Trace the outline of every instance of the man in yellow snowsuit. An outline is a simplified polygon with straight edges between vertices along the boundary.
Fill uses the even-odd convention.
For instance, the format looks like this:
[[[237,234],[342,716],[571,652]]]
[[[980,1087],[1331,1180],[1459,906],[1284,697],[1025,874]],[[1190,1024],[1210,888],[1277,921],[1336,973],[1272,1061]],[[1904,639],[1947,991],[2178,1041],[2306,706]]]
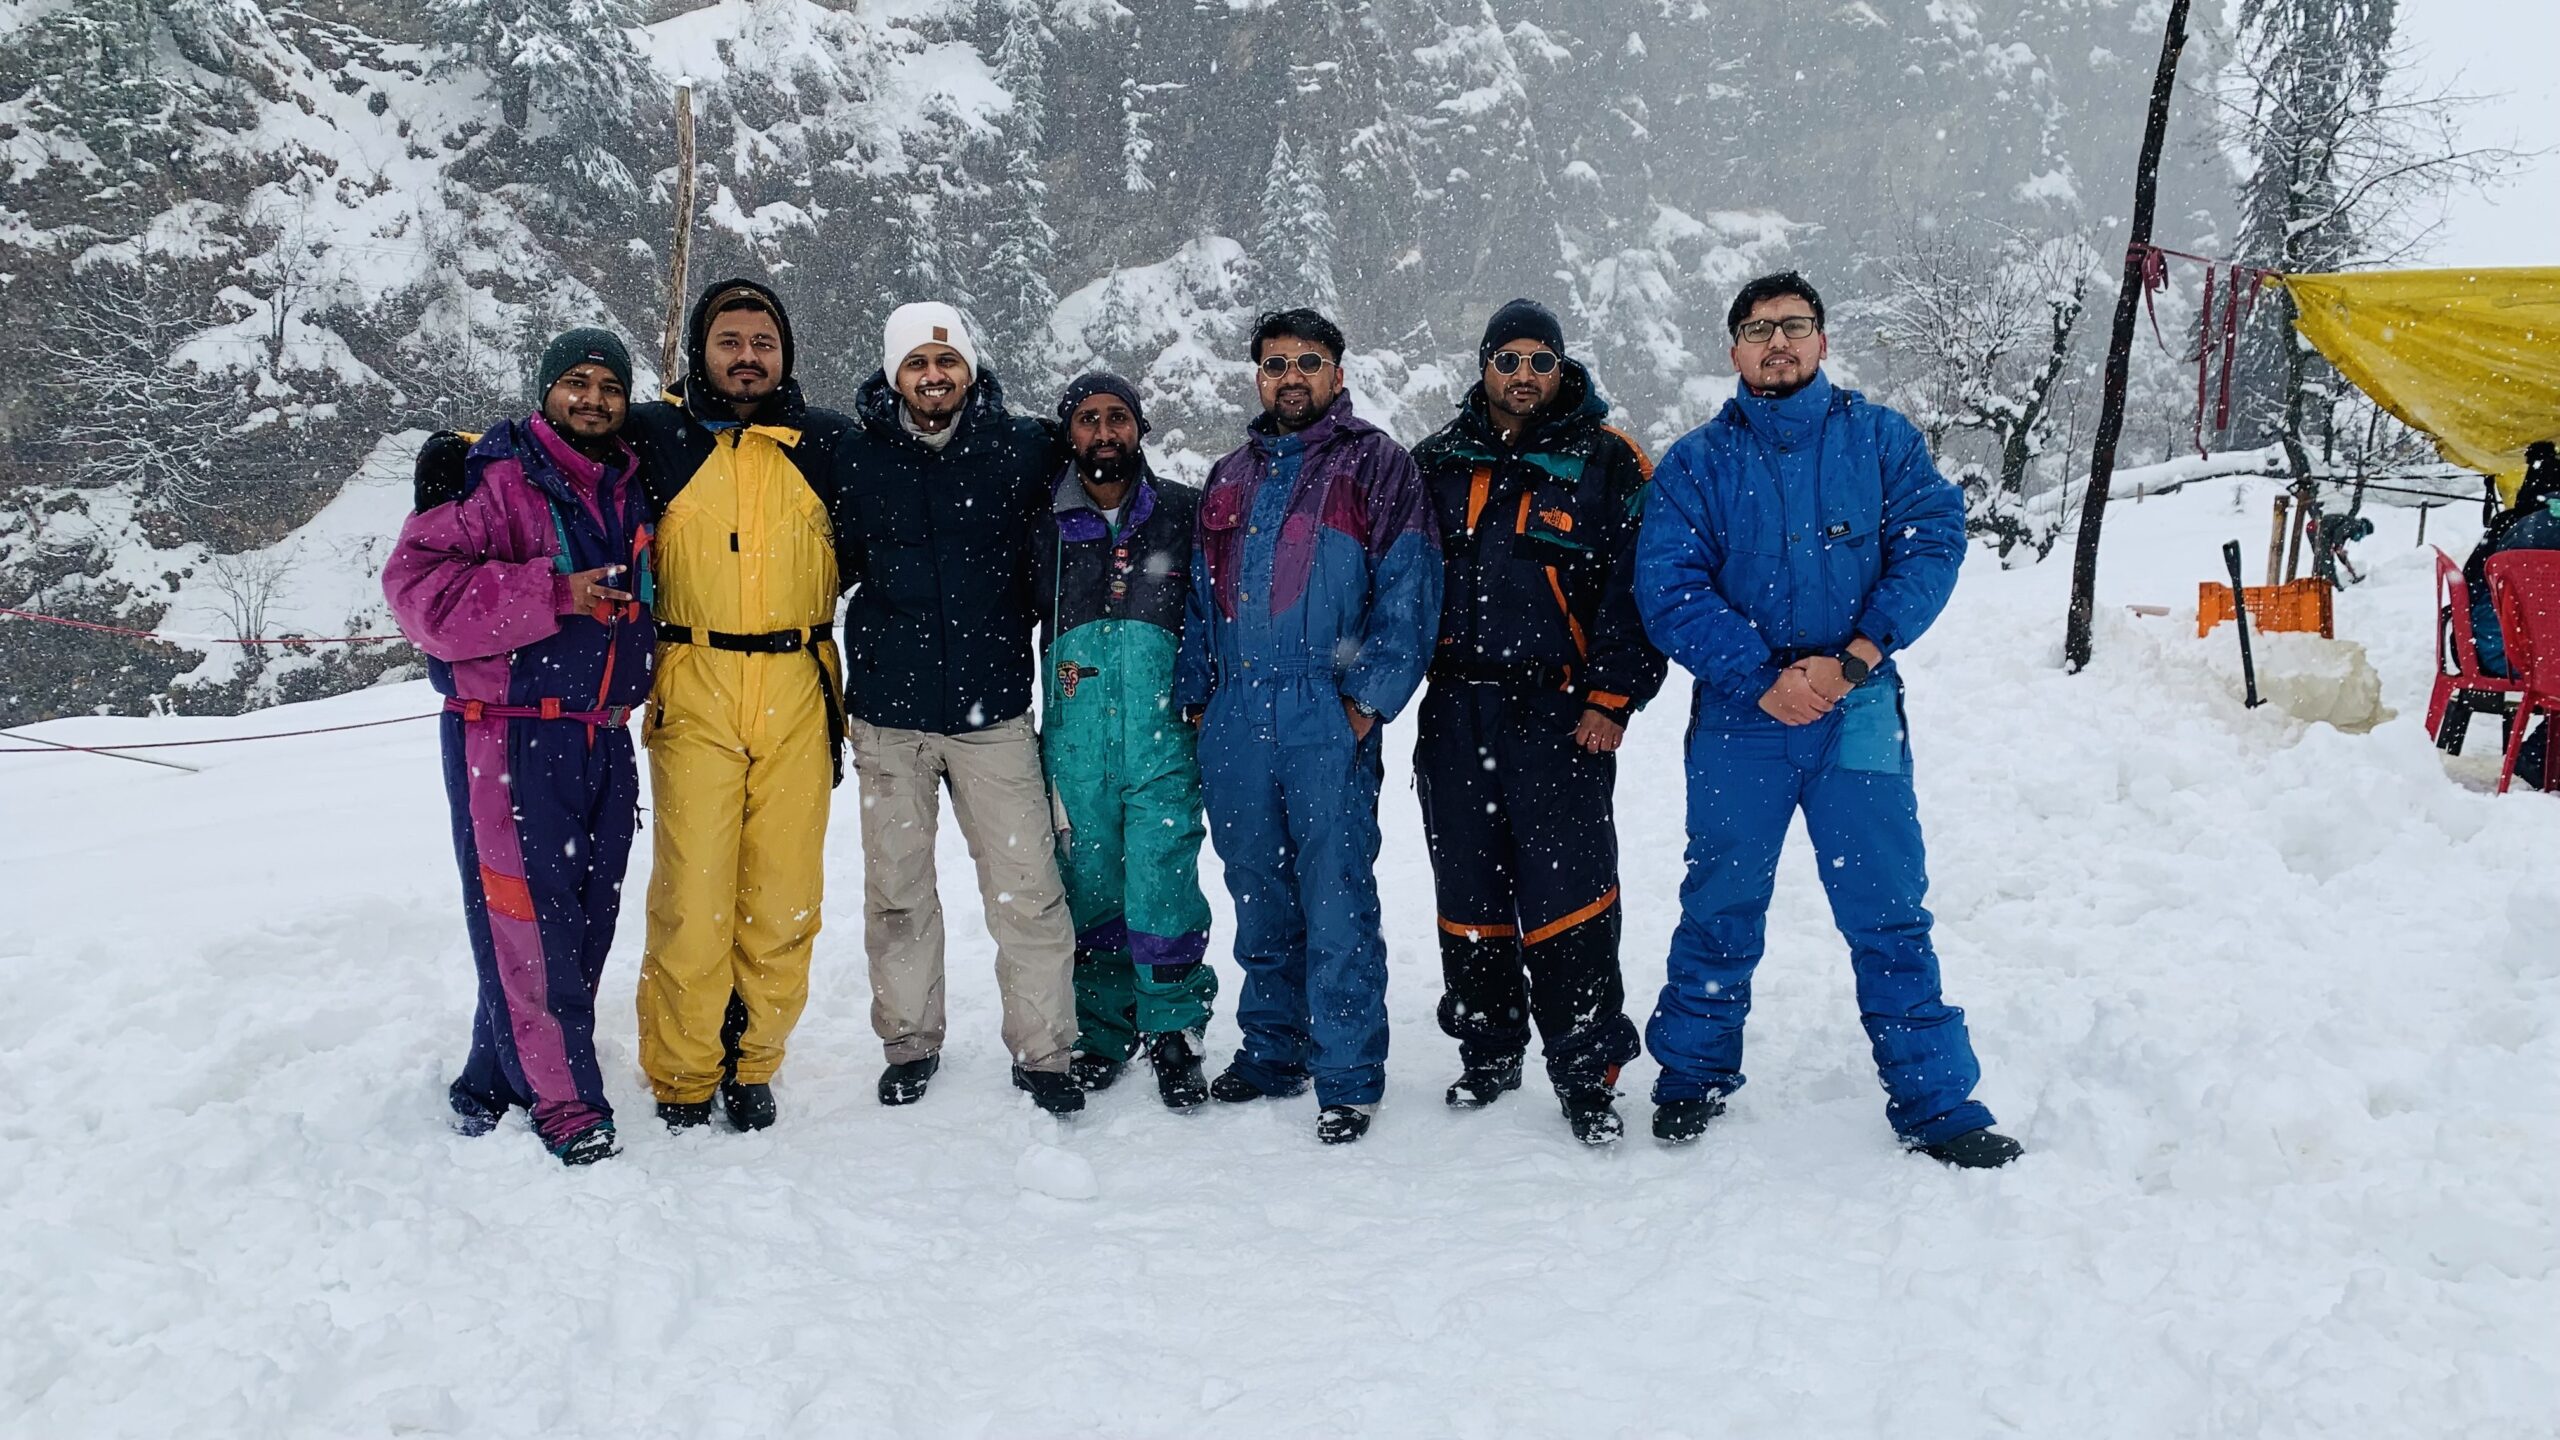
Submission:
[[[764,286],[736,279],[709,286],[688,321],[687,374],[659,403],[633,406],[626,430],[657,504],[658,677],[646,730],[655,814],[646,944],[638,990],[640,1057],[666,1125],[679,1130],[708,1123],[715,1093],[735,1128],[762,1129],[776,1118],[771,1083],[805,1002],[823,885],[822,853],[832,788],[840,777],[842,664],[831,632],[840,586],[826,495],[847,417],[805,405],[792,375],[793,335],[780,300]]]

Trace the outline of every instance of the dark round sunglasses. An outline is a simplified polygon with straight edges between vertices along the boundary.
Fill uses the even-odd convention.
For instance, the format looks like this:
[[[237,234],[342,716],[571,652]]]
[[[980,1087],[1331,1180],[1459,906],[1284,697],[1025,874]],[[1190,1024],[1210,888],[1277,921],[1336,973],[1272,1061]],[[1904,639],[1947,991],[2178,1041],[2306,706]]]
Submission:
[[[1506,350],[1494,352],[1489,361],[1497,373],[1506,376],[1515,375],[1525,362],[1534,375],[1545,376],[1554,373],[1560,364],[1559,357],[1551,351],[1543,350],[1526,354]]]

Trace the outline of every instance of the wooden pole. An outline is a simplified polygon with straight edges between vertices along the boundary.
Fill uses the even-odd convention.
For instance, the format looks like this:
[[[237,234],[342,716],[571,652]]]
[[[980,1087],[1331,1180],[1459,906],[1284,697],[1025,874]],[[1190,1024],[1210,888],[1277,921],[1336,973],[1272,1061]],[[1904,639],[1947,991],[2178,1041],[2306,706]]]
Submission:
[[[2316,522],[2316,513],[2312,500],[2312,493],[2306,484],[2295,508],[2295,514],[2285,566],[2285,579],[2287,583],[2298,578],[2305,534]]]
[[[2265,584],[2273,588],[2278,582],[2290,502],[2287,494],[2279,493],[2273,500],[2272,518]]]
[[[2180,56],[2186,41],[2190,0],[2171,0],[2136,173],[2132,220],[2109,352],[2087,490],[2075,551],[2065,650],[2065,667],[2074,674],[2086,666],[2091,652],[2096,573],[2103,516],[2121,434],[2132,347],[2142,294],[2142,259],[2135,247],[2149,244],[2153,230],[2159,169]]]
[[[2425,535],[2428,512],[2432,507],[2428,504],[2422,503],[2417,507],[2419,516],[2417,525],[2416,546],[2423,548],[2425,544]]]
[[[659,366],[661,388],[674,385],[684,359],[683,330],[688,277],[690,233],[693,225],[695,204],[695,149],[691,82],[689,78],[678,78],[675,91],[675,125],[677,141],[677,172],[675,188],[675,224],[668,276]]]

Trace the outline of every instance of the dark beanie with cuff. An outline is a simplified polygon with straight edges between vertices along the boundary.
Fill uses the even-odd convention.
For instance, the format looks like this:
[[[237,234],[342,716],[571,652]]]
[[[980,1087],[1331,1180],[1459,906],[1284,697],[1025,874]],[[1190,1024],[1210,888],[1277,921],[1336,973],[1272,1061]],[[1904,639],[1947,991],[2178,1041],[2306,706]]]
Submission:
[[[538,367],[533,399],[538,406],[546,399],[549,391],[563,375],[585,363],[602,364],[629,391],[633,382],[632,362],[625,342],[607,330],[582,326],[562,333],[547,344]]]
[[[1514,341],[1525,339],[1539,341],[1561,357],[1566,353],[1560,321],[1550,309],[1530,299],[1520,298],[1509,302],[1496,311],[1488,323],[1479,346],[1479,364],[1484,363],[1497,350]]]
[[[1137,389],[1126,380],[1113,373],[1097,371],[1088,373],[1071,382],[1058,402],[1057,415],[1062,423],[1068,422],[1081,404],[1097,395],[1107,394],[1120,399],[1128,407],[1141,435],[1147,434],[1150,428]]]

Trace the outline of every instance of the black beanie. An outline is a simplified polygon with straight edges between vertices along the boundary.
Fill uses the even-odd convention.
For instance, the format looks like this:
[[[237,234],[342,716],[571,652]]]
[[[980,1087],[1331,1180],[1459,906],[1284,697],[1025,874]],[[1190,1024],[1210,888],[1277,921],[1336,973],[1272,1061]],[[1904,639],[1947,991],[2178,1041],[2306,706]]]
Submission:
[[[1488,323],[1479,346],[1479,364],[1484,363],[1494,352],[1512,341],[1526,339],[1539,341],[1562,357],[1565,349],[1560,323],[1553,312],[1533,300],[1521,298],[1512,300],[1496,311]]]
[[[563,375],[585,363],[603,364],[628,392],[633,382],[631,357],[623,341],[609,331],[590,326],[567,330],[549,342],[541,356],[532,399],[538,407],[546,400],[549,391]]]
[[[1128,381],[1110,372],[1098,371],[1087,373],[1070,383],[1057,404],[1057,415],[1062,423],[1070,421],[1075,411],[1083,402],[1100,394],[1108,394],[1120,399],[1128,406],[1142,436],[1148,433],[1150,428],[1137,390]]]

